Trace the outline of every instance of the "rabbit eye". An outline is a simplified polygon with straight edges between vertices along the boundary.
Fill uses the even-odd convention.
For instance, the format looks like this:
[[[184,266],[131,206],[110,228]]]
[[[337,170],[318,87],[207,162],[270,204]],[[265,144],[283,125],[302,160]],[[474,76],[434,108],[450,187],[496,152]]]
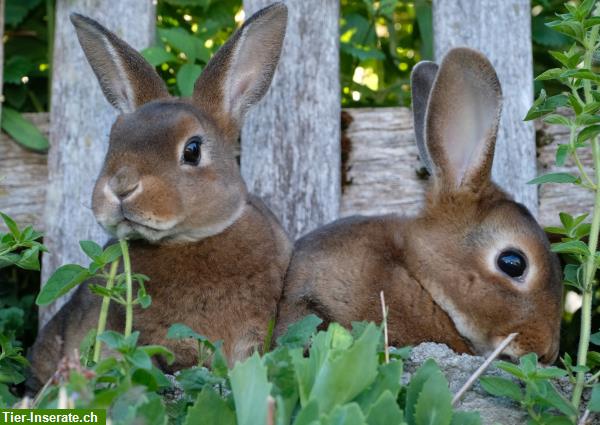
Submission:
[[[201,157],[201,149],[202,139],[199,137],[193,137],[189,139],[184,148],[182,158],[183,163],[191,165],[198,165]]]
[[[521,277],[524,273],[527,267],[527,263],[524,257],[524,255],[514,250],[507,250],[502,252],[499,256],[497,260],[497,265],[501,271],[502,271],[512,278],[517,278]]]

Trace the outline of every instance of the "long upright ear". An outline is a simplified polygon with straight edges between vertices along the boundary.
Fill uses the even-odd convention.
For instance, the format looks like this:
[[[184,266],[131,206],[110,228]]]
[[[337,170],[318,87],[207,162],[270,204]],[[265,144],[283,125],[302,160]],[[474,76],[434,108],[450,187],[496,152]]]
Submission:
[[[262,98],[270,86],[280,55],[287,23],[287,7],[282,3],[276,3],[257,12],[224,44],[207,65],[195,84],[193,97],[195,102],[212,112],[217,119],[226,125],[233,124],[236,129],[240,128],[245,114],[250,107]]]
[[[412,102],[413,122],[416,142],[421,160],[431,175],[433,174],[433,168],[427,147],[425,143],[425,116],[430,93],[438,70],[438,65],[430,61],[420,61],[413,69],[411,74]]]
[[[98,80],[106,98],[115,108],[124,113],[131,112],[143,104],[155,99],[170,97],[166,86],[153,67],[133,48],[97,22],[85,16],[73,13],[70,18],[75,28],[81,46]]]
[[[426,114],[426,135],[427,145],[435,170],[436,177],[442,180],[444,186],[457,189],[462,186],[467,186],[475,190],[491,178],[491,170],[502,105],[502,95],[499,80],[491,63],[479,52],[466,48],[455,48],[446,55],[441,64],[429,98],[429,103]]]

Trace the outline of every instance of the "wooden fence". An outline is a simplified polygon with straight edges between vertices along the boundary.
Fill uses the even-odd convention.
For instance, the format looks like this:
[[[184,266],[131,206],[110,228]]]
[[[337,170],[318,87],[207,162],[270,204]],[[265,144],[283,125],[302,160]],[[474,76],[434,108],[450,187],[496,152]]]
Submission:
[[[398,213],[410,215],[418,213],[422,204],[428,177],[422,173],[422,167],[414,141],[411,111],[407,108],[358,108],[344,110],[342,114],[342,137],[340,142],[342,190],[340,215]],[[0,210],[14,217],[20,224],[32,224],[44,232],[44,207],[48,183],[47,156],[24,150],[3,133],[0,137],[0,169],[4,178],[0,183]],[[564,211],[574,214],[590,210],[593,200],[590,193],[582,189],[574,189],[569,185],[547,184],[539,188],[539,208],[538,219],[544,226],[558,223],[558,212]],[[537,170],[538,174],[559,171],[576,173],[576,168],[572,163],[556,168],[554,158],[557,145],[568,141],[568,132],[560,127],[537,122]],[[26,114],[46,135],[49,127],[48,114]],[[79,209],[90,209],[91,199],[81,199]],[[591,167],[591,155],[582,154],[585,167]],[[73,238],[79,237],[72,233]],[[70,233],[68,227],[65,232]]]

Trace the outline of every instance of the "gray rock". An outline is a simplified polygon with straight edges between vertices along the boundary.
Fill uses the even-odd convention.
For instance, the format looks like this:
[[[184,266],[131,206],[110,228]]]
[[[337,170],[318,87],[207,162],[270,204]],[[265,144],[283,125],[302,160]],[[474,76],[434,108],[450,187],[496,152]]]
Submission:
[[[484,361],[482,357],[456,353],[443,344],[431,343],[423,343],[413,348],[410,359],[406,361],[404,366],[405,374],[403,378],[404,383],[408,382],[411,376],[427,359],[432,358],[437,362],[449,382],[451,392],[455,394]],[[527,414],[515,403],[510,400],[491,396],[477,382],[465,395],[459,405],[459,410],[476,411],[480,413],[484,425],[521,425],[527,423]],[[556,381],[556,388],[568,398],[572,387],[567,378]],[[483,376],[498,376],[506,378],[511,378],[508,374],[492,366],[485,372]],[[600,417],[593,415],[588,418],[587,424],[600,424]],[[584,401],[581,405],[586,405],[589,398],[589,392],[584,394]]]

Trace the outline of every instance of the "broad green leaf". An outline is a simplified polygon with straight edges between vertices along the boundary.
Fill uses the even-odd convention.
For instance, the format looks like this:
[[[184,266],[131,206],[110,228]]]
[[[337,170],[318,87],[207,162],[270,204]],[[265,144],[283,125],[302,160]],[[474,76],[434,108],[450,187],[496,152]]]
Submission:
[[[360,338],[355,341],[353,345],[346,349],[329,351],[321,367],[317,370],[313,385],[308,400],[318,400],[321,413],[328,411],[334,406],[351,401],[375,380],[377,373],[378,362],[376,354],[381,332],[375,324],[370,323]],[[360,368],[355,367],[360,364]]]
[[[319,417],[319,410],[318,403],[315,399],[301,409],[295,419],[294,425],[320,425],[318,421]]]
[[[123,335],[117,332],[109,330],[104,332],[98,336],[98,339],[107,345],[110,349],[115,350],[119,350],[125,344],[125,339]]]
[[[537,395],[543,400],[551,406],[555,408],[564,414],[568,416],[575,416],[577,413],[577,409],[565,398],[560,394],[558,392],[549,380],[545,380],[538,382],[538,388]]]
[[[309,342],[311,337],[316,333],[318,327],[323,321],[314,314],[310,314],[299,321],[289,325],[284,335],[277,338],[277,346],[283,346],[291,348],[302,347],[302,348],[306,347]]]
[[[595,73],[588,69],[577,69],[575,70],[569,70],[564,72],[559,76],[562,78],[575,78],[597,82],[600,82],[600,75]]]
[[[196,44],[201,43],[200,39],[192,35],[182,28],[162,28],[158,30],[160,38],[180,52],[184,53],[189,64],[193,64],[196,59]]]
[[[535,80],[541,81],[554,79],[558,79],[564,71],[562,68],[554,68],[545,71],[541,74],[536,77]]]
[[[586,141],[595,137],[599,134],[600,134],[600,125],[593,125],[585,128],[578,133],[577,139],[577,143],[580,144]]]
[[[252,356],[242,363],[237,363],[230,373],[231,388],[235,404],[235,408],[237,419],[237,425],[248,425],[265,424],[267,416],[267,399],[271,392],[272,384],[267,381],[267,368],[262,362],[259,355],[255,352]]]
[[[544,117],[543,121],[549,124],[560,125],[562,125],[568,127],[572,126],[572,122],[569,118],[559,114],[551,114]]]
[[[539,378],[544,379],[559,378],[567,375],[566,371],[557,367],[546,367],[542,368],[539,368],[536,373],[536,377]]]
[[[149,397],[149,401],[143,404],[137,409],[138,415],[137,419],[145,425],[167,425],[168,419],[164,403],[161,397],[156,394],[151,394]]]
[[[452,419],[452,395],[448,387],[448,382],[441,372],[436,372],[431,375],[424,384],[421,392],[418,397],[415,410],[415,425],[449,425]]]
[[[186,325],[179,323],[171,325],[167,333],[167,339],[182,339],[191,338],[202,341],[205,341],[207,338],[199,334]]]
[[[584,36],[584,30],[583,25],[579,22],[572,21],[566,20],[556,20],[547,23],[546,25],[556,31],[566,35],[575,39],[576,40],[581,41]]]
[[[590,253],[587,245],[583,242],[578,240],[563,242],[559,243],[555,243],[551,245],[551,251],[553,252],[567,254],[574,254],[588,256]]]
[[[211,388],[207,386],[202,391],[197,398],[195,403],[188,409],[188,413],[185,420],[184,425],[236,425],[235,415],[230,406]]]
[[[141,369],[149,370],[152,366],[152,362],[150,357],[144,350],[136,349],[133,353],[125,355],[126,360],[130,362],[134,366]]]
[[[40,246],[38,245],[27,249],[20,254],[20,259],[16,262],[16,266],[26,270],[30,270],[39,271],[40,267],[39,258]]]
[[[122,251],[119,243],[114,243],[116,244],[111,245],[104,249],[101,255],[101,257],[102,261],[106,264],[114,262],[116,260],[122,256]]]
[[[18,143],[22,146],[28,149],[39,152],[47,152],[49,145],[47,140],[43,135],[32,123],[23,117],[20,113],[13,109],[6,106],[2,108],[1,128],[7,133]]]
[[[480,383],[484,390],[493,395],[499,397],[507,397],[516,401],[521,401],[523,395],[519,385],[512,381],[501,377],[486,376],[480,378]]]
[[[596,345],[600,346],[600,332],[596,332],[590,336],[590,342]]]
[[[146,353],[149,357],[157,356],[161,356],[166,360],[169,365],[175,361],[175,357],[174,353],[165,347],[160,345],[148,345],[137,348]]]
[[[530,353],[523,356],[519,359],[519,367],[527,376],[531,376],[536,372],[538,363],[537,353]]]
[[[96,243],[92,241],[80,241],[79,243],[82,250],[90,259],[94,260],[102,254],[102,248]]]
[[[371,404],[367,412],[367,416],[366,421],[368,425],[397,425],[404,424],[404,417],[403,413],[399,407],[395,396],[389,391],[385,391],[375,402]]]
[[[156,67],[161,64],[167,62],[172,62],[177,60],[176,56],[171,53],[166,51],[163,47],[154,46],[142,50],[141,53],[144,58],[152,65]]]
[[[525,380],[527,377],[523,371],[516,365],[512,363],[504,361],[497,361],[493,364],[500,369],[520,379]]]
[[[559,166],[563,166],[569,154],[570,150],[570,145],[564,144],[559,144],[559,145],[556,152],[556,165]]]
[[[574,226],[574,218],[569,214],[564,212],[560,212],[559,214],[559,218],[565,229],[569,229]]]
[[[579,178],[568,173],[564,173],[558,172],[560,173],[551,173],[540,176],[528,182],[528,184],[533,184],[554,183],[573,183],[578,182]]]
[[[363,414],[356,402],[343,405],[336,405],[328,416],[320,421],[322,425],[367,425]]]
[[[200,75],[202,71],[202,67],[196,64],[186,63],[180,67],[176,78],[178,87],[182,96],[187,97],[191,96],[193,92],[195,82]]]
[[[429,359],[422,364],[412,377],[407,389],[405,408],[405,414],[407,422],[411,425],[415,425],[415,414],[418,398],[422,391],[425,383],[429,378],[435,374],[441,374],[439,367],[433,359]]]
[[[72,289],[82,283],[91,276],[88,270],[78,265],[72,264],[68,264],[58,268],[41,289],[36,300],[36,305],[46,305],[54,301],[67,293]]]
[[[401,388],[401,380],[403,367],[401,361],[391,361],[390,363],[380,365],[378,369],[378,374],[373,384],[363,391],[356,399],[356,400],[365,413],[369,407],[385,393],[390,393],[395,399],[398,395]]]
[[[600,412],[600,383],[599,385],[598,383],[593,386],[592,390],[591,399],[587,407],[591,412]]]

